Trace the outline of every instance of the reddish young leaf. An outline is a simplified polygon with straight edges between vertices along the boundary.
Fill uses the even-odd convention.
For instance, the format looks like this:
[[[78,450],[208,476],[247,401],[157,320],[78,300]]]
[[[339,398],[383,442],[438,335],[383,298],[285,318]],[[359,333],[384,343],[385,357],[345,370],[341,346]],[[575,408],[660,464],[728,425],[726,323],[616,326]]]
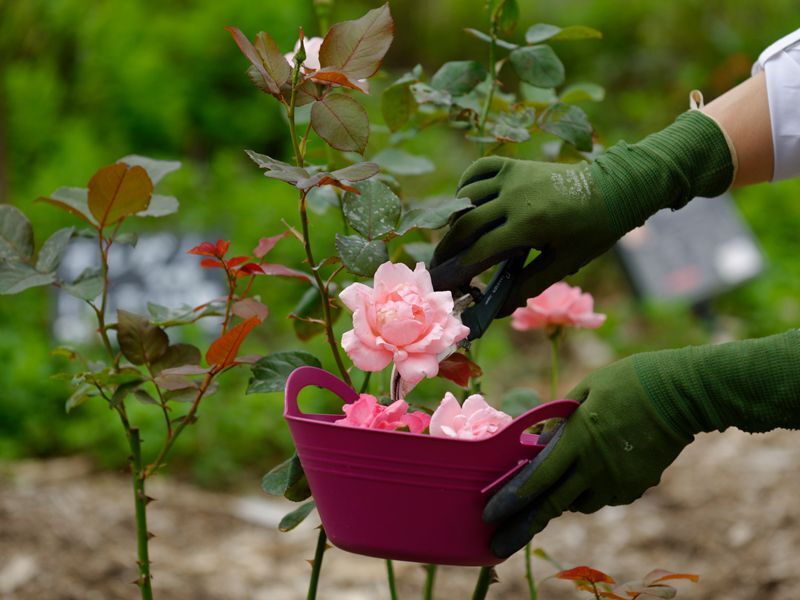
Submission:
[[[630,598],[625,597],[618,595],[613,592],[607,591],[599,591],[599,595],[603,598],[607,598],[611,600],[630,600]]]
[[[204,268],[221,268],[223,263],[218,259],[201,259],[200,266]]]
[[[469,382],[471,378],[478,377],[482,374],[481,368],[464,354],[454,353],[439,363],[439,371],[438,376],[452,381],[463,388],[469,387]]]
[[[261,266],[255,263],[250,262],[244,265],[237,271],[237,275],[246,275],[265,274],[265,273]]]
[[[239,349],[244,340],[249,334],[261,321],[259,318],[254,316],[229,330],[218,339],[211,344],[206,354],[206,360],[208,364],[219,368],[223,368],[234,363]]]
[[[284,232],[275,236],[261,238],[257,246],[253,251],[253,255],[257,258],[262,258],[272,250],[278,242],[288,236],[290,232]]]
[[[668,580],[688,580],[694,582],[699,581],[700,576],[695,574],[681,573],[675,573],[662,569],[655,569],[646,575],[643,580],[646,585],[650,586]]]
[[[251,259],[247,256],[238,256],[230,258],[226,262],[228,268],[234,268],[247,262],[247,261]]]
[[[330,173],[318,173],[310,177],[296,182],[296,187],[304,191],[307,191],[315,187],[320,187],[326,185],[331,185],[352,193],[359,194],[360,192],[355,188],[345,183]]]
[[[322,67],[334,67],[345,73],[353,80],[366,79],[375,74],[379,68],[382,60],[392,43],[394,27],[388,4],[369,11],[360,19],[338,23],[331,27],[320,49],[320,63]]]
[[[152,195],[153,185],[145,169],[140,166],[129,167],[123,163],[116,163],[100,169],[93,175],[88,184],[88,203],[89,209],[101,228],[116,223],[126,217],[147,209]]]
[[[250,62],[256,72],[248,71],[252,81],[260,89],[277,97],[281,96],[281,88],[287,81],[291,74],[291,69],[272,38],[264,32],[257,33],[255,47],[249,40],[237,27],[229,26],[224,28],[229,31],[242,52]]]
[[[280,264],[265,263],[261,265],[262,273],[266,275],[271,275],[298,278],[311,283],[311,278],[308,274],[292,269]]]
[[[233,314],[245,320],[253,317],[257,317],[262,321],[266,319],[268,315],[268,307],[254,298],[245,298],[233,304],[232,309]]]
[[[346,74],[335,68],[329,67],[315,71],[309,75],[308,79],[318,83],[327,84],[333,84],[359,91],[363,93],[368,93],[368,89],[364,80],[353,80]]]
[[[197,255],[221,258],[227,253],[230,245],[230,241],[218,240],[215,244],[208,242],[204,242],[186,252],[189,254],[193,254]]]
[[[614,579],[602,572],[587,566],[579,566],[574,568],[556,573],[554,577],[565,580],[578,581],[586,581],[594,583],[607,583],[611,584],[615,583]]]

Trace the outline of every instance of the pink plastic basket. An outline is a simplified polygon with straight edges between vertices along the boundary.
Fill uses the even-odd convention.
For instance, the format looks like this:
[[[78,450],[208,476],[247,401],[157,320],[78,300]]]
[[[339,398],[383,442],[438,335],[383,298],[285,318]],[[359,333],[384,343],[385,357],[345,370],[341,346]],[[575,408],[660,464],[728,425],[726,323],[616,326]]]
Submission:
[[[510,425],[490,438],[477,441],[448,439],[426,435],[346,427],[332,423],[342,414],[306,414],[300,412],[297,402],[300,391],[307,386],[316,386],[330,390],[348,404],[358,399],[358,393],[332,374],[314,367],[299,367],[287,379],[284,412],[323,524],[329,538],[339,548],[359,554],[414,562],[468,566],[489,566],[503,561],[490,553],[489,544],[494,527],[484,524],[481,517],[485,504],[495,491],[542,450],[536,435],[524,433],[530,426],[547,419],[568,417],[579,404],[572,401],[562,400],[540,405],[515,419]]]

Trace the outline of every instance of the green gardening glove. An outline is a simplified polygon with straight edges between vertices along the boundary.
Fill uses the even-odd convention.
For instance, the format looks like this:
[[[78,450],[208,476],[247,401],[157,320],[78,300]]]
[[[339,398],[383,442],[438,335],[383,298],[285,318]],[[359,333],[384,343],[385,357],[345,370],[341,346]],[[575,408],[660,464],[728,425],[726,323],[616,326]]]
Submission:
[[[771,337],[713,346],[692,347],[634,355],[591,374],[566,396],[582,403],[565,425],[557,430],[543,451],[489,501],[484,512],[484,521],[500,524],[492,541],[492,552],[501,558],[511,556],[564,510],[591,513],[607,505],[629,504],[659,482],[662,472],[698,432],[723,430],[732,425],[748,432],[761,432],[780,427],[800,430],[800,329]]]
[[[673,124],[637,144],[618,143],[591,163],[563,164],[516,160],[502,157],[489,157],[478,160],[462,175],[458,196],[470,199],[474,207],[457,216],[447,234],[436,248],[432,265],[433,284],[436,289],[456,290],[465,286],[474,276],[503,260],[536,249],[542,252],[523,272],[499,316],[506,316],[551,285],[569,275],[611,247],[622,235],[641,224],[661,208],[679,209],[695,196],[716,196],[728,189],[733,179],[734,164],[725,135],[714,121],[699,111],[693,110],[679,116]]]

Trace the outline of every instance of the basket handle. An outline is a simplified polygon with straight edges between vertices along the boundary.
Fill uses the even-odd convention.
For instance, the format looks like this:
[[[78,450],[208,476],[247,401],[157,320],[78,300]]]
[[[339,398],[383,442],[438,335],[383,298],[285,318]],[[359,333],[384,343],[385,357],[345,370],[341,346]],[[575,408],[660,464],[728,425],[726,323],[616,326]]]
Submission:
[[[502,435],[519,439],[525,430],[542,421],[550,419],[565,419],[569,417],[580,404],[572,400],[558,400],[542,404],[531,409],[522,415],[518,417],[502,431]]]
[[[303,415],[298,406],[298,397],[301,390],[312,385],[326,389],[332,392],[348,404],[358,399],[358,393],[339,378],[324,370],[313,366],[300,366],[293,371],[287,379],[285,389],[285,415],[298,417]]]

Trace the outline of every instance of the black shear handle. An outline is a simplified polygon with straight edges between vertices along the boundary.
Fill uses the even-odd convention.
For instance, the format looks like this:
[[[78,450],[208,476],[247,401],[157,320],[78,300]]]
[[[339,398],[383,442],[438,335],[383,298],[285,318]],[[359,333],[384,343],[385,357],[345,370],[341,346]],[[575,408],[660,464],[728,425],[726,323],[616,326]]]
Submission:
[[[527,252],[518,256],[508,259],[500,264],[499,268],[475,305],[469,307],[461,314],[462,322],[471,330],[467,340],[471,341],[479,338],[483,335],[504,305],[516,283],[517,276],[523,270],[527,256]]]

